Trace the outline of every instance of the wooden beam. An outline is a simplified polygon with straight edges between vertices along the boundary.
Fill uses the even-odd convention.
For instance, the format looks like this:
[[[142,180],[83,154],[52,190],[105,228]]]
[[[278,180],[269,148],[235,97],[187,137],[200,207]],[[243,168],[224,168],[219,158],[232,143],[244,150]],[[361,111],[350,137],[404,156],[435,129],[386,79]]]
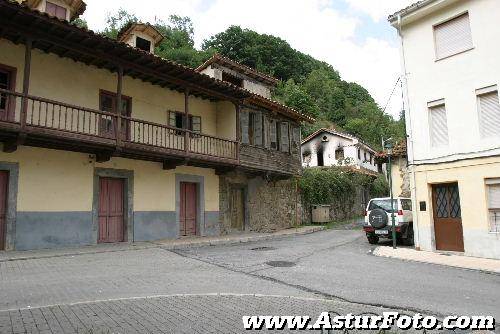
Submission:
[[[26,119],[28,107],[28,99],[30,82],[31,66],[31,61],[33,40],[29,38],[26,40],[25,55],[24,69],[23,82],[23,93],[22,91],[23,96],[21,102],[21,113],[20,117],[21,131],[24,131],[26,127]]]
[[[176,167],[184,164],[185,163],[184,160],[169,160],[163,162],[163,170],[171,170],[176,169]]]
[[[189,90],[187,87],[184,92],[184,101],[185,105],[184,116],[184,128],[185,130],[189,130]],[[187,131],[185,132],[184,141],[184,146],[186,154],[189,152],[190,133]]]
[[[116,133],[116,137],[117,147],[121,147],[122,145],[121,140],[122,140],[121,136],[122,132],[122,100],[123,78],[123,67],[119,66],[117,72],[117,90],[116,99],[117,107],[116,105],[117,111],[117,118]]]
[[[100,152],[96,154],[96,162],[101,163],[107,162],[110,161],[113,154],[110,152]]]

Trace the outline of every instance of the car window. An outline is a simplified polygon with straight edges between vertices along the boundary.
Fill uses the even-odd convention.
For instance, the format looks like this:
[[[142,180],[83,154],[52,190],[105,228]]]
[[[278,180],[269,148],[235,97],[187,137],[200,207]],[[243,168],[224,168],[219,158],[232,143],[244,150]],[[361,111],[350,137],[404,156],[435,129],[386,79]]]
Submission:
[[[387,212],[391,212],[391,203],[390,199],[385,199],[383,200],[372,200],[370,203],[368,210],[369,211],[376,209],[381,209]],[[393,200],[393,204],[394,212],[397,212],[398,208],[397,200]]]
[[[401,200],[402,209],[405,210],[411,211],[412,209],[412,204],[411,200],[405,199],[406,200]]]

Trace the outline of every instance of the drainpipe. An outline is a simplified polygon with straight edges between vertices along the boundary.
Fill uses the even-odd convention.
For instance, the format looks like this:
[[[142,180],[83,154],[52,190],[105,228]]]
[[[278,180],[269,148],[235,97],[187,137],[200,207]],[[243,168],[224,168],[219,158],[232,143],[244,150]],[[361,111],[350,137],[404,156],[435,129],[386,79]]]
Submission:
[[[402,32],[402,21],[401,14],[398,14],[397,21],[397,28],[400,41],[400,49],[402,64],[402,74],[401,81],[403,106],[403,110],[405,110],[405,117],[407,134],[408,138],[407,143],[407,149],[408,167],[410,175],[410,187],[412,200],[413,214],[414,240],[416,249],[420,251],[420,243],[418,213],[416,193],[416,181],[414,159],[414,144],[412,130],[412,125],[411,110],[409,101],[407,72],[405,56],[404,43]]]

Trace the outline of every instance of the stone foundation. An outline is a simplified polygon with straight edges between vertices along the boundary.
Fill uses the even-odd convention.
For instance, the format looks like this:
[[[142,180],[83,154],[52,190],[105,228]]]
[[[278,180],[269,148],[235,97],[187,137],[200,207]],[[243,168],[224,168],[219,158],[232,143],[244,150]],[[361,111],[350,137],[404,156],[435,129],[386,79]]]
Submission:
[[[245,195],[245,231],[258,232],[272,232],[293,227],[300,224],[302,213],[302,206],[295,179],[291,178],[286,180],[276,181],[269,181],[260,176],[249,175],[239,172],[233,172],[219,177],[219,179],[220,227],[221,234],[229,234],[237,231],[232,231],[231,226],[231,210],[230,206],[231,188],[236,187],[243,188]]]

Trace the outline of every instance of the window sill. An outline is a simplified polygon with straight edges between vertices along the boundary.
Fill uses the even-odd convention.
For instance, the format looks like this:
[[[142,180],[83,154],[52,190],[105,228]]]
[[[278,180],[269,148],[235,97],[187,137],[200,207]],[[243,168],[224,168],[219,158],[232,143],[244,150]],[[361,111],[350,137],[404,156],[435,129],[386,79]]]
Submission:
[[[461,54],[466,53],[475,49],[475,47],[471,47],[471,48],[465,50],[449,55],[445,57],[435,59],[435,61],[436,63],[450,58]]]

